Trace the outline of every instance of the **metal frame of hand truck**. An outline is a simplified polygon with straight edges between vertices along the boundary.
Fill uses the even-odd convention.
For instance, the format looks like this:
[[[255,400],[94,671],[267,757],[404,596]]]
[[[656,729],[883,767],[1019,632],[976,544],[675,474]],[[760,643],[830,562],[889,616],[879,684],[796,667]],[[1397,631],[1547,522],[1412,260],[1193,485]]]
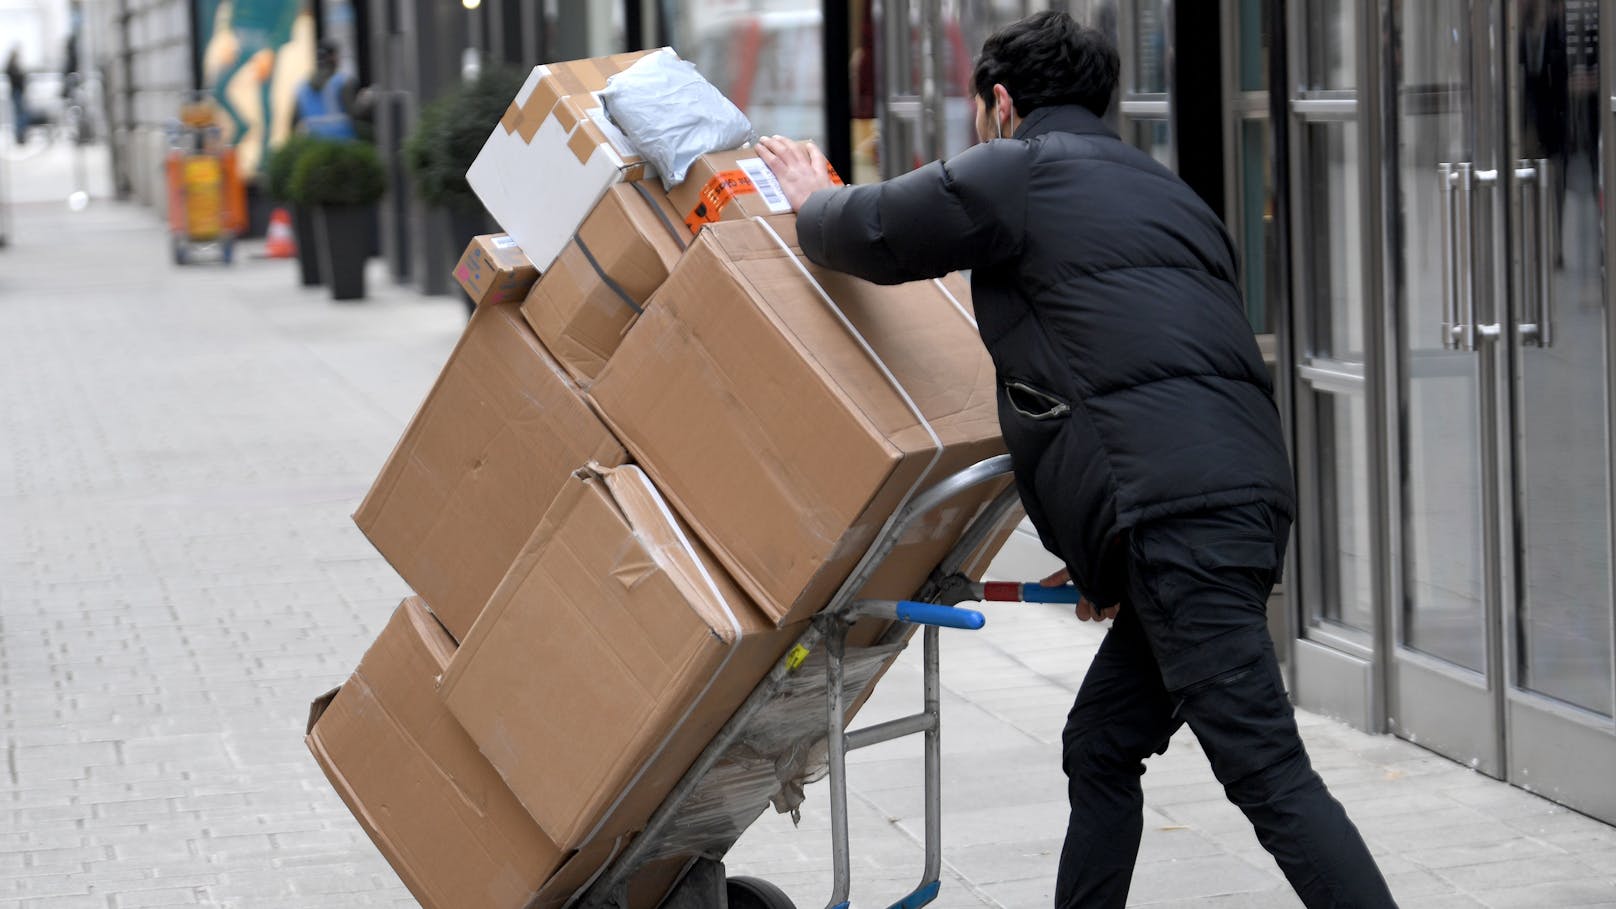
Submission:
[[[850,855],[847,810],[846,756],[849,751],[920,733],[925,735],[925,865],[920,885],[890,909],[917,909],[935,900],[941,887],[941,789],[939,628],[946,627],[976,630],[986,623],[982,614],[955,604],[983,600],[1076,603],[1079,595],[1070,585],[1051,589],[1034,584],[976,583],[959,573],[965,562],[985,544],[1019,500],[1014,486],[1008,487],[984,508],[911,601],[858,600],[858,593],[916,520],[965,490],[1010,474],[1010,457],[998,455],[945,478],[914,497],[890,519],[829,603],[818,613],[793,650],[799,654],[823,645],[826,652],[827,691],[826,706],[834,889],[826,909],[850,909]],[[920,713],[845,733],[847,698],[843,683],[846,635],[855,620],[866,615],[896,620],[877,645],[902,642],[916,624],[922,626],[924,708]],[[627,848],[568,904],[570,909],[626,909],[628,884],[676,823],[683,806],[705,778],[752,724],[767,716],[768,708],[801,662],[789,654],[781,659],[710,743]],[[717,853],[697,857],[679,886],[662,902],[662,909],[725,909],[728,903],[721,859],[733,842]]]

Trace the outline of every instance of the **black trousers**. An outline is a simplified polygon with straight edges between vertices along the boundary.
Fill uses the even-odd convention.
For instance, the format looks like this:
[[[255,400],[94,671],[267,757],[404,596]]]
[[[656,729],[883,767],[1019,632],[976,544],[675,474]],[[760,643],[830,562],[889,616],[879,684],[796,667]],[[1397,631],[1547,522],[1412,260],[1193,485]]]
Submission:
[[[1064,760],[1072,812],[1057,879],[1056,909],[1091,909],[1125,906],[1142,831],[1142,761],[1165,750],[1173,733],[1186,722],[1201,744],[1229,800],[1242,810],[1307,907],[1394,907],[1394,901],[1360,834],[1311,766],[1296,726],[1266,625],[1265,607],[1283,558],[1289,522],[1263,505],[1250,505],[1156,522],[1133,529],[1129,543],[1128,593],[1083,682],[1064,732]]]

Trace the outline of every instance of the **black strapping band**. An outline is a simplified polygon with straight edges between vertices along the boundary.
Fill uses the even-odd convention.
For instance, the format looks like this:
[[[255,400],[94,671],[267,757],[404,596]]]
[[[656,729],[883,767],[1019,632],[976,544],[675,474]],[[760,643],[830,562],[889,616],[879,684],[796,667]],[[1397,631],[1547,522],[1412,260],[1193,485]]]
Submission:
[[[636,190],[645,200],[679,245],[682,251],[688,247],[687,234],[681,231],[672,221],[662,207],[657,202],[648,189],[637,181],[632,184]]]
[[[596,273],[607,286],[629,307],[637,314],[643,314],[643,308],[627,293],[625,289],[604,270],[579,234],[574,237],[577,246]]]

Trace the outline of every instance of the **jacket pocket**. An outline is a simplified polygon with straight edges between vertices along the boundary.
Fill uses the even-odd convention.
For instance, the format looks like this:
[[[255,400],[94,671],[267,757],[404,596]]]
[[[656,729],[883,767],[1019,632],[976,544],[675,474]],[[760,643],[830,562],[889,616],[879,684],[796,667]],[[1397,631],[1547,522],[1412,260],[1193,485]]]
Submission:
[[[1024,418],[1039,421],[1057,420],[1068,417],[1072,411],[1069,404],[1052,394],[1020,380],[1006,379],[1003,384],[1007,399],[1014,410]]]
[[[1266,539],[1232,537],[1208,541],[1195,547],[1193,551],[1195,560],[1204,568],[1215,570],[1222,569],[1251,569],[1271,571],[1277,567],[1278,555],[1274,542]]]

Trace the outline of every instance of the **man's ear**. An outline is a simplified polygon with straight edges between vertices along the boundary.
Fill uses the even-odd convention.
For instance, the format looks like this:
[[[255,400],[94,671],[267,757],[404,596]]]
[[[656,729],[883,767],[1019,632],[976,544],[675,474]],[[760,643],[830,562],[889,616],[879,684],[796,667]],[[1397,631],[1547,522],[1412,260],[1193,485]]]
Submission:
[[[993,88],[994,102],[994,115],[997,119],[1003,111],[1003,122],[1008,126],[1016,114],[1013,100],[1005,87],[1002,83],[996,83]]]

